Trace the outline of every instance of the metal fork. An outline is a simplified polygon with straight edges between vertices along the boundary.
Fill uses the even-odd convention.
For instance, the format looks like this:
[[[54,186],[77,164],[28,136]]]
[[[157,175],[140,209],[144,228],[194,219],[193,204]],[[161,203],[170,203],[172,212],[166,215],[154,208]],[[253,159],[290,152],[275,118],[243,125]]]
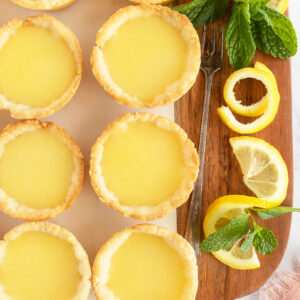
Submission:
[[[202,199],[205,157],[208,119],[212,83],[215,73],[221,69],[223,54],[223,44],[224,28],[220,32],[220,38],[218,50],[216,52],[216,28],[214,24],[212,31],[211,39],[206,50],[205,47],[207,31],[206,26],[204,26],[202,37],[201,52],[202,50],[201,69],[205,76],[205,92],[203,108],[202,119],[198,152],[200,162],[199,173],[192,195],[188,218],[187,227],[185,237],[194,249],[197,258],[200,258],[200,219]]]

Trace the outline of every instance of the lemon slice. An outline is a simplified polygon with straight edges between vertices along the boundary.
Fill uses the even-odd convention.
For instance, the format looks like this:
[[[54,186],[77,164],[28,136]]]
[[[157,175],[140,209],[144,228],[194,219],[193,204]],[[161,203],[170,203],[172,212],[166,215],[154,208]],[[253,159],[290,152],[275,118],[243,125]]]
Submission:
[[[216,231],[225,226],[229,223],[231,219],[245,213],[247,208],[256,207],[266,207],[268,203],[266,201],[253,197],[238,195],[228,195],[215,200],[209,207],[206,213],[203,225],[205,236],[207,237]],[[242,239],[235,242],[231,247],[211,253],[223,263],[235,269],[254,269],[260,267],[260,263],[253,245],[246,253],[240,249],[243,239]]]
[[[235,94],[233,90],[235,85],[240,79],[240,73],[234,71],[228,78],[224,86],[224,92],[223,90],[224,99],[226,103],[233,112],[239,115],[251,117],[255,117],[263,114],[268,106],[268,94],[263,97],[260,101],[251,105],[243,105],[241,100],[236,100]],[[254,66],[255,70],[256,69],[262,70],[270,74],[276,87],[276,92],[279,96],[276,79],[274,75],[269,68],[268,68],[263,64],[257,61]]]
[[[233,83],[231,90],[233,90],[234,84],[240,80],[247,78],[251,78],[256,79],[260,81],[266,86],[267,90],[267,98],[268,106],[263,115],[251,123],[245,124],[242,123],[237,120],[236,119],[233,114],[229,107],[221,106],[217,111],[220,117],[225,124],[232,130],[239,133],[244,134],[250,134],[255,133],[263,129],[269,125],[274,119],[277,113],[279,105],[280,99],[276,83],[274,79],[270,73],[266,71],[255,68],[246,68],[239,70],[234,73],[235,80],[231,82]]]
[[[246,186],[258,197],[268,202],[267,207],[273,207],[282,203],[286,196],[288,184],[288,173],[286,165],[278,151],[271,145],[261,139],[250,137],[236,137],[230,139],[230,143],[233,149],[233,151],[239,163],[244,176],[243,180]]]
[[[267,5],[268,6],[279,11],[279,12],[283,14],[286,10],[289,3],[289,0],[272,0],[268,2]]]

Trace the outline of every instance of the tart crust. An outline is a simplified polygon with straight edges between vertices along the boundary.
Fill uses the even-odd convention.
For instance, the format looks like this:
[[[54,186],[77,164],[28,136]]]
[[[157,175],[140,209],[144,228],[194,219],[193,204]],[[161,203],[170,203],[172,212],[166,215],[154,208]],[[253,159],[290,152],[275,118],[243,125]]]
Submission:
[[[131,2],[138,4],[164,4],[172,2],[172,0],[128,0]]]
[[[71,100],[78,88],[81,80],[83,67],[83,59],[81,47],[74,33],[65,25],[52,16],[46,15],[36,15],[38,16],[27,17],[24,21],[18,18],[13,19],[0,28],[0,51],[8,40],[12,36],[23,26],[28,25],[39,27],[52,31],[56,36],[60,36],[66,42],[73,54],[76,62],[77,72],[69,88],[60,98],[56,99],[48,106],[40,108],[33,108],[24,104],[17,104],[8,100],[5,96],[0,93],[0,109],[8,110],[12,117],[20,119],[42,118],[51,115],[66,105]]]
[[[27,8],[35,10],[43,10],[48,11],[61,9],[70,5],[76,1],[77,0],[41,0],[37,1],[27,0],[12,0],[14,3],[25,8]]]
[[[137,219],[143,221],[154,220],[162,217],[168,214],[171,210],[180,206],[188,200],[190,194],[193,189],[195,181],[198,175],[199,163],[197,152],[193,143],[182,128],[174,122],[164,117],[155,115],[148,113],[128,113],[119,117],[109,124],[105,131],[102,134],[96,141],[91,151],[90,172],[91,181],[94,189],[101,201],[107,205],[115,209],[125,216]],[[129,123],[138,121],[147,122],[152,122],[162,129],[166,129],[176,134],[179,140],[182,145],[185,164],[189,167],[189,172],[184,178],[180,187],[170,198],[156,206],[128,206],[120,204],[117,198],[112,192],[107,189],[102,173],[101,166],[101,161],[105,142],[114,128],[125,126]]]
[[[92,70],[99,83],[103,86],[104,90],[116,100],[120,104],[135,107],[146,107],[150,108],[165,105],[174,102],[184,95],[191,88],[195,81],[199,72],[201,56],[200,51],[200,44],[198,35],[192,24],[187,17],[167,7],[156,5],[143,4],[136,6],[128,6],[119,10],[108,19],[100,29],[97,34],[96,45],[93,49],[91,59]],[[188,54],[186,68],[181,78],[172,84],[166,87],[166,91],[164,93],[157,95],[153,101],[149,103],[144,103],[135,96],[132,96],[125,92],[114,82],[109,73],[108,68],[104,59],[103,48],[107,40],[109,40],[118,28],[128,20],[141,16],[159,16],[179,30],[188,46]]]
[[[69,149],[73,152],[74,170],[70,187],[64,203],[61,204],[53,208],[37,209],[28,207],[24,205],[20,205],[16,200],[8,196],[0,186],[0,209],[8,215],[14,218],[30,221],[37,221],[52,218],[63,212],[65,210],[69,208],[74,202],[79,194],[83,184],[84,178],[84,159],[79,147],[69,134],[63,129],[57,125],[51,122],[43,122],[36,120],[21,120],[7,125],[0,134],[0,158],[4,150],[5,145],[23,133],[33,131],[38,129],[45,128],[53,133],[64,142]]]
[[[158,236],[163,238],[167,243],[170,246],[185,260],[185,266],[186,286],[181,300],[194,300],[197,292],[198,284],[198,273],[197,262],[194,251],[188,242],[184,238],[168,229],[154,224],[140,224],[117,233],[102,246],[95,259],[92,270],[92,283],[96,296],[98,300],[119,300],[107,286],[107,284],[109,277],[109,271],[112,257],[118,249],[127,239],[132,233],[144,233]]]
[[[74,296],[72,300],[83,300],[87,299],[90,291],[91,285],[91,269],[88,256],[86,252],[82,246],[73,234],[64,228],[58,225],[52,223],[46,222],[33,222],[31,223],[25,223],[13,228],[7,233],[5,235],[2,241],[0,241],[0,261],[3,261],[5,259],[6,249],[9,242],[16,239],[22,234],[31,231],[38,231],[47,233],[58,237],[70,243],[73,247],[75,256],[79,262],[79,272],[82,278],[78,290],[77,295]],[[5,294],[5,293],[0,281],[0,298],[4,300],[11,300],[11,297]]]

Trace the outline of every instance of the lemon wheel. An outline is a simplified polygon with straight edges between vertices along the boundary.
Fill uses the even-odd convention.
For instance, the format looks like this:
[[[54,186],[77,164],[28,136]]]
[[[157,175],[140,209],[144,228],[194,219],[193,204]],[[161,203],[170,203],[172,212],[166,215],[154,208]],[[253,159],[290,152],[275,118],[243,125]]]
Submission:
[[[206,237],[228,224],[230,220],[246,212],[246,209],[253,207],[265,207],[269,204],[265,201],[254,197],[239,195],[228,195],[215,200],[209,207],[206,213],[203,225],[204,232]],[[255,269],[261,267],[255,250],[253,246],[246,252],[242,251],[240,248],[243,239],[242,239],[235,242],[231,247],[211,253],[220,261],[233,268],[245,270],[248,269]]]
[[[289,2],[289,0],[271,0],[266,4],[270,7],[277,10],[281,13],[284,14],[288,6]]]

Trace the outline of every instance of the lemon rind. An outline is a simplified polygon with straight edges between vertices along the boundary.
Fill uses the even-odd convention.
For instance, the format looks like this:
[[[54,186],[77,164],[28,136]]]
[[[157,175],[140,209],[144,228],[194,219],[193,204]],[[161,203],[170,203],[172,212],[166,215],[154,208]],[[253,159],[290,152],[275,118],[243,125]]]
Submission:
[[[43,0],[38,3],[36,2],[38,1],[24,0],[11,0],[11,1],[20,6],[26,8],[34,10],[40,10],[49,11],[58,10],[66,7],[74,3],[77,0],[60,0],[52,1],[54,3],[49,3],[50,1],[43,1]]]
[[[250,134],[255,133],[263,129],[269,125],[275,119],[278,109],[280,100],[279,93],[277,95],[277,89],[274,85],[273,77],[266,71],[252,68],[245,68],[236,72],[240,72],[240,79],[251,78],[257,79],[263,82],[267,88],[268,92],[268,107],[266,111],[259,118],[248,124],[244,124],[238,121],[234,116],[232,112],[229,107],[223,106],[217,109],[217,111],[222,121],[232,130],[241,134]],[[247,69],[247,76],[242,75],[245,69]]]
[[[84,181],[84,163],[83,156],[78,145],[66,131],[57,125],[51,122],[41,122],[37,120],[22,120],[10,124],[5,127],[0,134],[0,158],[4,150],[5,145],[12,140],[23,133],[36,130],[41,128],[45,128],[49,130],[62,140],[73,153],[74,169],[71,182],[68,193],[63,203],[53,208],[35,209],[24,205],[20,205],[16,200],[7,195],[5,191],[0,186],[0,209],[6,214],[14,218],[30,221],[38,221],[53,218],[67,209],[74,203],[80,192]]]
[[[194,145],[182,128],[174,122],[166,118],[148,113],[128,113],[119,117],[109,124],[108,126],[102,134],[96,141],[91,151],[90,174],[92,185],[100,200],[107,205],[113,208],[125,216],[137,219],[142,221],[158,219],[166,215],[173,209],[178,207],[187,201],[194,186],[194,183],[198,175],[199,163],[198,155]],[[117,128],[136,121],[148,122],[152,122],[161,128],[169,130],[177,136],[182,146],[185,164],[188,166],[189,171],[184,178],[180,188],[168,199],[156,206],[129,206],[120,204],[116,196],[112,192],[107,189],[102,173],[101,166],[101,162],[104,144],[114,128]]]
[[[192,24],[187,17],[167,7],[156,5],[141,4],[136,6],[128,6],[120,9],[107,20],[97,33],[96,45],[93,49],[91,59],[92,70],[97,80],[107,93],[115,99],[119,104],[133,107],[150,108],[165,105],[175,101],[188,92],[196,80],[200,67],[201,54],[200,53],[200,44],[198,35]],[[146,103],[140,100],[136,97],[124,92],[114,81],[110,75],[107,65],[104,58],[103,49],[106,42],[124,22],[133,18],[147,16],[159,16],[174,26],[180,31],[186,42],[189,50],[186,67],[185,71],[180,79],[167,87],[165,92],[156,96],[152,102]]]
[[[18,18],[13,19],[0,28],[0,51],[8,40],[12,36],[24,25],[30,25],[47,29],[51,31],[56,35],[61,36],[68,45],[74,56],[76,62],[77,72],[68,90],[58,99],[54,99],[52,103],[46,107],[34,108],[24,104],[17,104],[7,99],[4,95],[0,93],[0,109],[8,110],[13,118],[23,119],[42,118],[51,115],[62,108],[72,99],[78,88],[82,77],[83,61],[82,51],[79,43],[73,32],[64,24],[53,17],[48,15],[36,15],[38,16],[27,17],[24,21]]]
[[[184,290],[184,294],[182,295],[181,300],[194,300],[196,296],[198,285],[198,273],[197,262],[194,251],[188,242],[182,237],[176,233],[169,230],[169,229],[153,224],[140,224],[117,233],[104,244],[99,251],[95,259],[92,270],[92,284],[94,288],[96,296],[98,300],[119,300],[107,286],[107,284],[109,277],[109,271],[112,257],[117,250],[127,239],[132,233],[145,233],[162,237],[185,261],[185,268],[184,270],[187,284]]]
[[[89,261],[88,256],[86,252],[82,246],[73,234],[66,229],[58,225],[52,223],[46,222],[33,222],[31,223],[25,223],[15,227],[5,234],[3,239],[0,243],[0,264],[5,260],[6,249],[9,242],[17,238],[22,234],[29,231],[38,231],[47,233],[58,237],[68,242],[73,246],[74,254],[77,259],[79,263],[78,268],[80,274],[82,278],[80,283],[78,287],[78,291],[76,295],[71,300],[87,300],[91,287],[91,267]],[[0,283],[0,298],[4,300],[11,300],[11,297],[6,294],[4,288]]]

